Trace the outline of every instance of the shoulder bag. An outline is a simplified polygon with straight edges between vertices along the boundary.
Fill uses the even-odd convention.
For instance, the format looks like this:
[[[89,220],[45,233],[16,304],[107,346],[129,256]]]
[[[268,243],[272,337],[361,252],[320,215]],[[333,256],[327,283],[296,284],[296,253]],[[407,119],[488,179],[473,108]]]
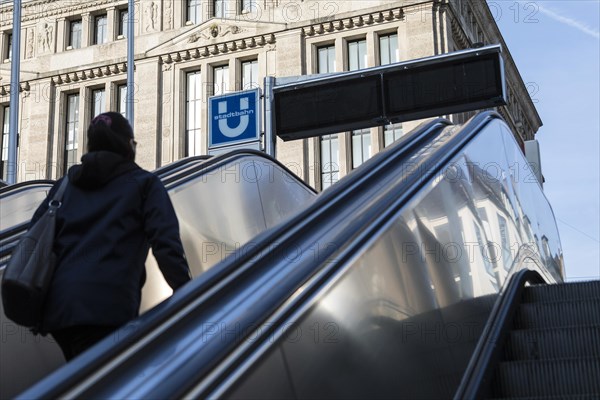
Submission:
[[[5,315],[10,319],[20,325],[32,328],[38,328],[41,321],[45,299],[54,271],[56,260],[56,256],[53,251],[53,246],[55,234],[56,214],[61,205],[62,198],[69,179],[65,176],[53,199],[49,203],[48,209],[42,216],[23,236],[19,241],[13,251],[4,272],[1,285],[2,301]]]

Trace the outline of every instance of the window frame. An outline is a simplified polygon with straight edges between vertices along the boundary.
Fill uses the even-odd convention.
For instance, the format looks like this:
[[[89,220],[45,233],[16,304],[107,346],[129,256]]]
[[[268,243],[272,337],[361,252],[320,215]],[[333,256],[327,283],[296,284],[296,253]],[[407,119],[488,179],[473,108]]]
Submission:
[[[108,15],[105,13],[101,14],[93,15],[93,45],[99,45],[108,43]],[[103,24],[99,24],[100,21],[103,20]]]
[[[65,117],[63,126],[64,132],[64,139],[62,144],[63,156],[62,165],[65,174],[70,166],[76,164],[79,144],[78,140],[80,116],[79,108],[80,106],[81,96],[79,92],[73,92],[69,93],[65,93],[64,97],[65,101]],[[71,105],[70,98],[76,98],[77,100],[74,106],[73,114],[75,117],[74,121],[70,119],[71,115]],[[70,127],[73,129],[73,134],[71,135]],[[72,143],[69,142],[72,135]]]
[[[82,48],[83,32],[83,18],[68,20],[68,36],[67,49],[77,49]],[[79,25],[78,36],[77,38],[74,34],[75,30],[73,29],[75,25]],[[77,46],[74,45],[77,44]]]

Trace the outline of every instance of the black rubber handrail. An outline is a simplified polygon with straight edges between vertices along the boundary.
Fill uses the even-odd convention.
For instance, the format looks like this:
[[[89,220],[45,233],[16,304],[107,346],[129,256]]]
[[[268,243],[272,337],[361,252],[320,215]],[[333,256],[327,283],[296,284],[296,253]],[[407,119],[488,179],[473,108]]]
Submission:
[[[402,144],[378,154],[366,163],[380,168],[363,168],[354,172],[351,179],[342,180],[320,196],[318,201],[283,224],[259,235],[254,241],[254,245],[244,249],[236,258],[231,257],[204,273],[200,278],[188,284],[167,301],[142,316],[135,330],[128,332],[126,340],[111,345],[107,348],[101,348],[92,355],[88,354],[87,360],[81,359],[64,367],[22,395],[24,396],[43,397],[57,397],[81,381],[128,348],[130,343],[136,342],[170,320],[174,314],[179,313],[191,303],[216,286],[225,287],[234,280],[243,278],[251,270],[247,263],[259,255],[270,244],[285,237],[285,241],[294,240],[301,236],[307,224],[307,217],[311,216],[312,225],[318,224],[319,219],[332,211],[338,204],[331,205],[330,199],[337,198],[345,199],[351,196],[358,182],[373,181],[378,172],[389,165],[389,158],[397,159],[413,152],[429,140],[429,135],[450,124],[443,120],[436,120],[422,126],[416,134],[404,140]],[[212,303],[215,297],[205,300],[206,305]],[[216,297],[222,297],[224,293],[215,293]]]
[[[184,158],[158,168],[153,171],[153,173],[160,177],[174,172],[178,169],[183,168],[189,163],[200,162],[207,160],[211,158],[211,156],[205,155],[198,156],[193,156]]]
[[[512,275],[504,290],[496,301],[469,363],[458,388],[454,396],[454,400],[473,400],[483,398],[489,389],[495,367],[500,357],[507,336],[512,327],[512,322],[520,304],[523,292],[528,284],[543,284],[550,283],[536,270],[524,269]]]
[[[275,159],[269,156],[264,153],[253,150],[237,150],[217,157],[201,156],[188,158],[175,162],[176,166],[172,168],[167,168],[161,171],[160,177],[167,190],[171,190],[183,184],[220,168],[228,164],[244,157],[253,156],[258,156],[276,164],[291,176],[295,176],[287,167]],[[10,253],[16,243],[13,239],[16,235],[24,233],[27,229],[29,225],[29,221],[16,225],[0,233],[0,243],[3,243],[7,238],[11,238],[11,243],[3,244],[0,253],[0,258]],[[55,181],[49,180],[44,181],[33,181],[23,182],[16,185],[10,186],[10,195],[14,194],[11,190],[29,190],[33,185],[46,184],[54,185]],[[311,187],[303,181],[299,179],[296,181],[312,193],[316,193],[315,189]],[[193,163],[199,163],[192,168],[181,171],[179,169]]]
[[[0,199],[16,194],[24,190],[28,190],[35,186],[52,185],[56,182],[53,180],[33,180],[31,181],[26,181],[0,188]]]
[[[269,319],[269,329],[262,329],[263,337],[267,337],[272,344],[275,331],[285,324],[286,320],[309,299],[316,297],[321,289],[331,284],[330,280],[337,270],[357,254],[366,243],[387,225],[390,219],[400,211],[428,182],[442,171],[446,164],[462,151],[465,146],[491,121],[500,117],[496,112],[486,112],[475,117],[447,142],[428,157],[424,169],[417,166],[409,171],[403,170],[405,174],[397,177],[397,182],[395,186],[387,190],[385,196],[372,206],[366,215],[361,215],[360,228],[356,229],[348,229],[340,236],[328,236],[328,240],[338,244],[345,243],[335,253],[324,254],[314,263],[323,262],[318,272],[318,277],[308,284],[303,285],[301,290],[295,291],[294,301],[287,303],[285,309],[280,311],[276,321]],[[223,367],[222,378],[208,384],[203,384],[205,387],[201,393],[194,392],[194,396],[210,397],[214,395],[213,391],[237,366],[239,362],[231,362],[229,369]],[[263,343],[253,335],[253,339],[243,353],[247,357]],[[263,321],[255,321],[255,325],[260,325]],[[178,392],[179,395],[185,395],[185,392]],[[316,223],[324,223],[320,220]]]

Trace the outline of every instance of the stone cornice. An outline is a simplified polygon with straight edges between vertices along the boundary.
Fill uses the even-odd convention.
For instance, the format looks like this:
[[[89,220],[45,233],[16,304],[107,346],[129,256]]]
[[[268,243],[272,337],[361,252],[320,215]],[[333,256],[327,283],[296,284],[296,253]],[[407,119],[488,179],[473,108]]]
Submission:
[[[84,10],[91,9],[102,6],[107,5],[115,6],[115,0],[77,1],[68,1],[65,5],[62,1],[48,0],[40,0],[22,4],[22,23],[41,20],[51,17],[56,17],[61,15],[70,16],[80,13]],[[2,8],[2,12],[6,17],[0,19],[0,27],[12,26],[12,15],[13,7],[12,4]]]
[[[275,45],[276,41],[275,35],[273,33],[269,34],[259,35],[249,37],[194,47],[188,49],[170,52],[160,55],[159,58],[162,63],[170,64],[170,63],[210,57],[228,53],[257,48],[269,48]],[[189,43],[195,43],[196,41],[190,40]]]
[[[362,27],[386,23],[395,20],[404,20],[404,11],[402,7],[396,7],[388,10],[372,12],[346,18],[334,19],[317,23],[314,23],[301,28],[303,35],[308,37],[322,35],[340,31],[360,28]]]
[[[61,73],[44,77],[44,79],[50,79],[52,84],[59,86],[59,85],[75,83],[83,81],[89,81],[106,77],[125,74],[127,71],[127,62],[120,62],[98,67],[92,67],[80,70]],[[0,85],[0,97],[10,93],[10,83],[5,85]],[[30,82],[34,80],[20,82],[20,92],[28,91],[30,88]],[[35,79],[38,80],[42,77]]]

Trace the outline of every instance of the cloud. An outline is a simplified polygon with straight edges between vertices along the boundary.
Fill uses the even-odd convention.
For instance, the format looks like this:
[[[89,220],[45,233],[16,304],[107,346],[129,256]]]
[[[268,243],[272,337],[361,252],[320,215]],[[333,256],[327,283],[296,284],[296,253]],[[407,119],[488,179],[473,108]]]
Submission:
[[[553,19],[564,24],[572,27],[596,39],[600,39],[600,32],[596,29],[589,26],[583,22],[564,16],[557,12],[542,6],[538,4],[538,8],[540,12]]]

